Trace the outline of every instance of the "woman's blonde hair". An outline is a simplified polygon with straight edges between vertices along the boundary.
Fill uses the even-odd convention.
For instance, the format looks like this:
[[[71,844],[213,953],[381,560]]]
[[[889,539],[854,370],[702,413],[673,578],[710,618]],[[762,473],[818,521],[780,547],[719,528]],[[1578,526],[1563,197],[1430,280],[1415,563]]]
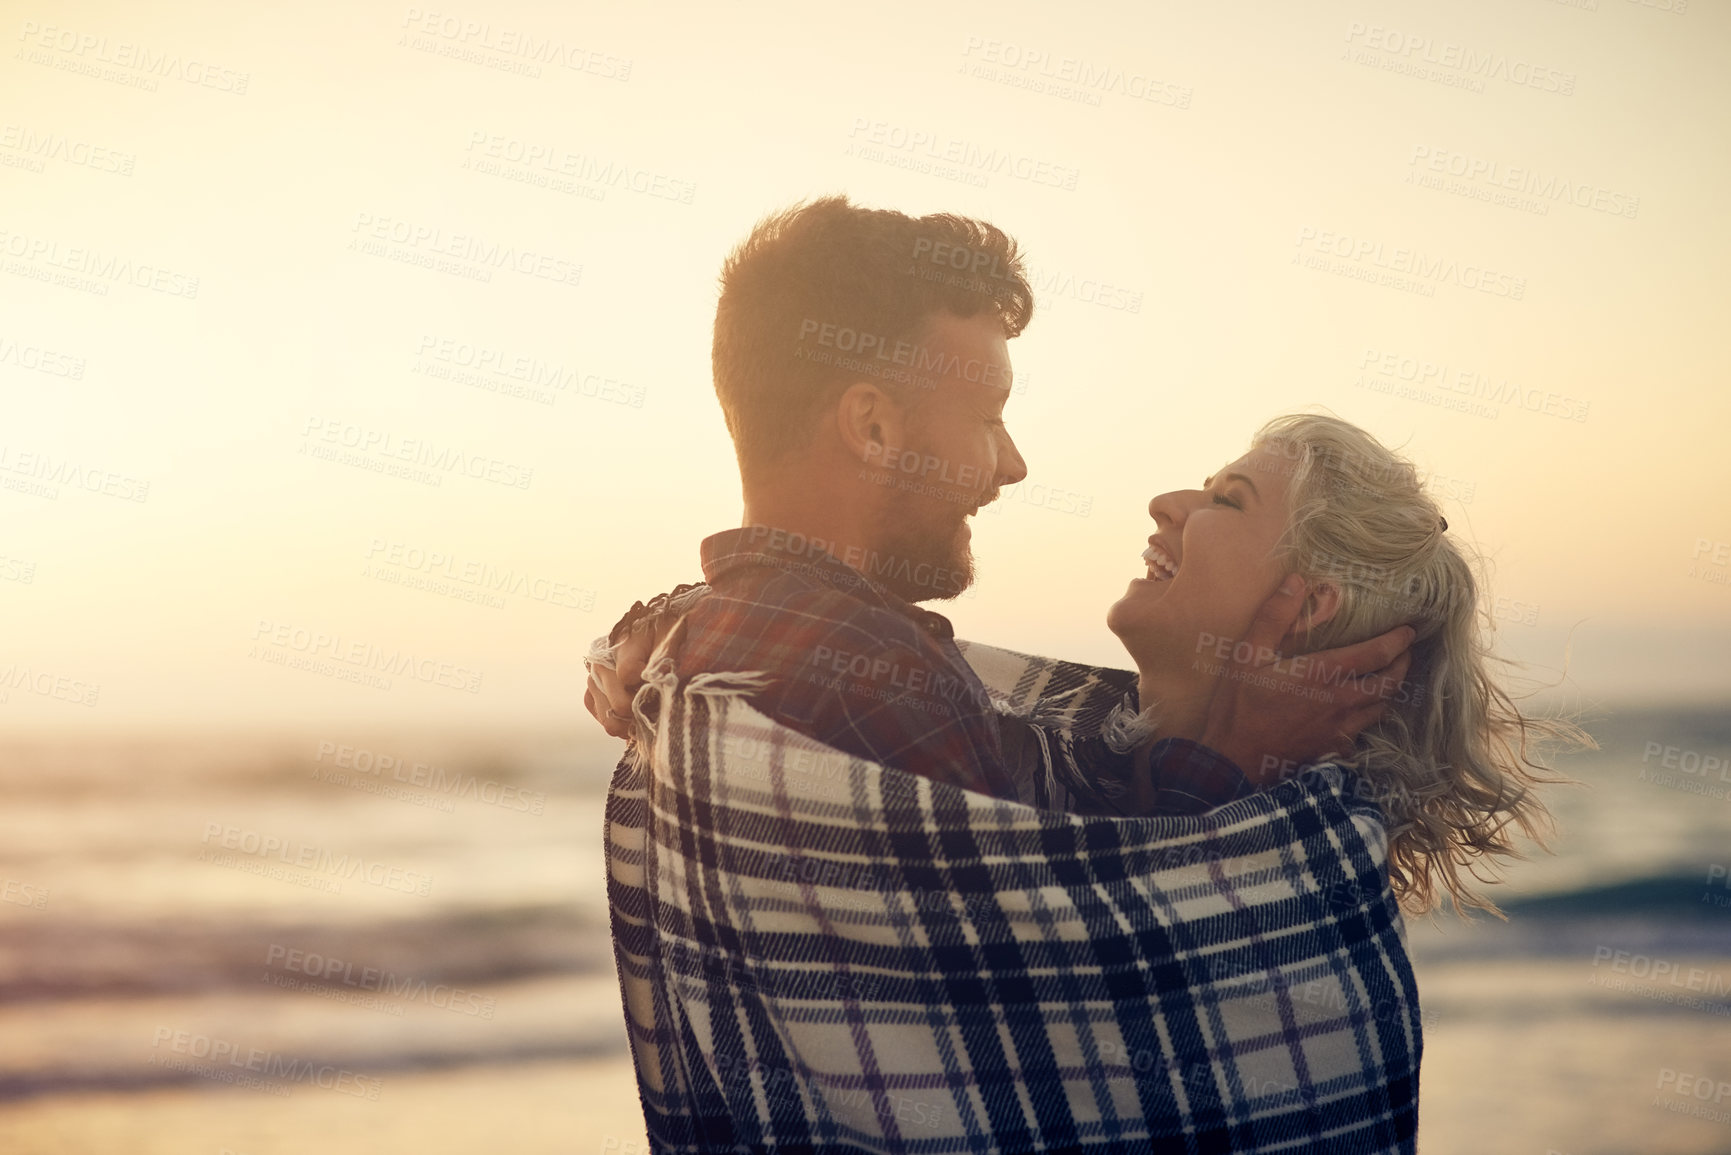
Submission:
[[[1512,837],[1516,829],[1544,847],[1553,822],[1534,790],[1542,784],[1567,782],[1534,759],[1542,747],[1592,745],[1592,741],[1568,720],[1523,715],[1506,687],[1508,664],[1490,652],[1495,624],[1475,571],[1483,564],[1445,520],[1414,466],[1363,430],[1333,416],[1298,414],[1275,418],[1257,432],[1252,447],[1275,455],[1287,471],[1291,517],[1281,546],[1286,559],[1314,590],[1323,582],[1339,590],[1339,604],[1331,618],[1311,628],[1301,619],[1306,652],[1353,644],[1405,623],[1416,629],[1407,684],[1395,695],[1382,720],[1362,735],[1348,764],[1368,787],[1385,816],[1392,887],[1404,906],[1421,913],[1435,907],[1445,889],[1459,913],[1475,908],[1501,914],[1472,884],[1497,881],[1495,860],[1521,856]]]

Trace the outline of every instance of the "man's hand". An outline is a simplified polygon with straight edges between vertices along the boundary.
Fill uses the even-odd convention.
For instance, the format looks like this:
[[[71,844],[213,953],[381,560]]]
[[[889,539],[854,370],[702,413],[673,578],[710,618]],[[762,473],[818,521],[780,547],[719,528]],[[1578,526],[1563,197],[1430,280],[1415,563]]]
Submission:
[[[1403,681],[1411,662],[1410,646],[1416,631],[1404,625],[1356,645],[1285,659],[1277,650],[1303,609],[1306,587],[1299,575],[1291,575],[1258,611],[1246,638],[1232,645],[1230,659],[1218,659],[1214,650],[1205,651],[1204,665],[1218,677],[1200,742],[1233,760],[1252,782],[1265,786],[1282,772],[1329,754],[1350,750],[1359,734],[1380,719],[1389,699],[1403,700],[1413,691]]]
[[[595,655],[586,660],[589,678],[583,703],[609,735],[629,741],[633,738],[632,702],[643,681],[644,667],[672,624],[659,616],[652,624],[631,631],[611,648],[611,660]]]

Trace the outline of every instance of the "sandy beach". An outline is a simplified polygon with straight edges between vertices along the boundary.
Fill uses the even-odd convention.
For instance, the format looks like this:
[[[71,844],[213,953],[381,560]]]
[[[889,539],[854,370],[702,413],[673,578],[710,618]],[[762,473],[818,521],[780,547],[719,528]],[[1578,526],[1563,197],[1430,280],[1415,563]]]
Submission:
[[[99,1093],[52,1096],[0,1107],[0,1150],[12,1155],[376,1155],[386,1152],[511,1152],[515,1155],[565,1155],[605,1151],[641,1153],[644,1127],[629,1062],[622,1053],[617,1058],[460,1069],[391,1077],[387,1096],[376,1102],[298,1088],[289,1098],[223,1088],[190,1088],[134,1093]]]
[[[480,792],[453,785],[448,809],[320,776],[317,743],[192,742],[144,747],[22,747],[0,752],[0,873],[18,884],[0,908],[0,1155],[464,1155],[479,1151],[639,1155],[645,1131],[625,1043],[607,924],[599,842],[607,751],[575,745],[428,749],[458,784],[496,782],[546,799],[538,814],[486,803]],[[1408,919],[1426,1026],[1419,1141],[1424,1155],[1707,1155],[1731,1152],[1731,1094],[1715,1103],[1712,1089],[1731,1077],[1731,904],[1712,864],[1723,864],[1731,810],[1640,776],[1644,734],[1678,732],[1703,749],[1727,740],[1720,718],[1642,719],[1599,728],[1605,748],[1567,767],[1591,787],[1558,794],[1559,852],[1522,863],[1499,893],[1509,922]],[[306,866],[246,850],[253,832],[367,868]],[[264,1054],[265,1076],[215,1057],[219,1044],[230,1055]],[[219,862],[208,851],[226,838],[236,847]],[[429,893],[390,882],[431,878]]]

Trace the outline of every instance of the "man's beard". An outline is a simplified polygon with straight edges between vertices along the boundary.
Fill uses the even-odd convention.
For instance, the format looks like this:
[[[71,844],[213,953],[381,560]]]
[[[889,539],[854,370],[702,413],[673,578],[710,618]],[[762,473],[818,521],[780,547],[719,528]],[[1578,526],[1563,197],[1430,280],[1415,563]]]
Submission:
[[[974,579],[974,561],[969,542],[961,539],[960,528],[975,507],[920,494],[902,494],[884,511],[878,538],[880,554],[867,569],[867,575],[907,602],[954,599],[971,586]],[[985,504],[996,493],[979,495],[979,504]]]

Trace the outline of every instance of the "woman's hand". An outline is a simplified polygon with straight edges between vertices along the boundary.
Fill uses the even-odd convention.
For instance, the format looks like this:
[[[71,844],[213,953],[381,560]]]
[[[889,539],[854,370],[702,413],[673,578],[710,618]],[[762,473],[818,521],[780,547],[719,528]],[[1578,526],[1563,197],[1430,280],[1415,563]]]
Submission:
[[[655,620],[652,626],[631,631],[603,653],[598,648],[585,662],[589,674],[584,699],[585,706],[610,736],[630,741],[633,736],[632,704],[637,691],[643,683],[643,671],[649,659],[672,624],[664,617]]]
[[[637,602],[604,638],[596,640],[584,662],[589,675],[583,703],[609,735],[631,741],[634,736],[633,701],[643,682],[643,670],[664,639],[688,610],[710,591],[704,583],[685,583],[646,602]]]
[[[598,656],[586,660],[588,678],[584,698],[585,707],[609,735],[618,738],[630,739],[632,730],[631,704],[633,693],[628,690],[617,669],[607,665]],[[637,666],[640,683],[642,661],[639,657]]]
[[[1352,646],[1290,658],[1282,657],[1276,649],[1303,610],[1306,588],[1302,578],[1292,574],[1259,610],[1245,638],[1232,647],[1231,656],[1211,671],[1217,679],[1200,742],[1231,759],[1259,787],[1327,754],[1351,750],[1359,734],[1378,721],[1390,700],[1404,701],[1415,690],[1403,680],[1410,666],[1413,629],[1404,625]]]

